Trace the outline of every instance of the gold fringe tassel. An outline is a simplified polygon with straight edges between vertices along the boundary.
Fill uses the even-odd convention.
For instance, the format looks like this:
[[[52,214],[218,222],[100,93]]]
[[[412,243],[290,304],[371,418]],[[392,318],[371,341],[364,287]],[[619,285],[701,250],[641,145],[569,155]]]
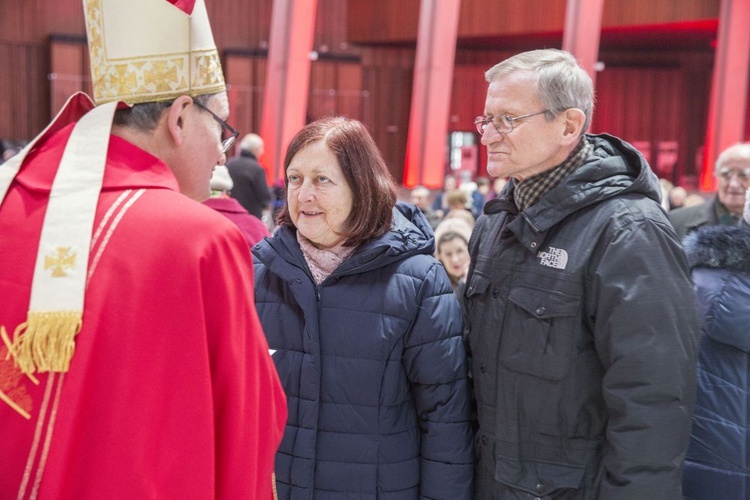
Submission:
[[[26,322],[19,325],[14,332],[11,353],[19,369],[27,375],[36,372],[51,372],[64,373],[68,371],[75,349],[75,338],[82,326],[82,311],[37,312],[29,311]]]

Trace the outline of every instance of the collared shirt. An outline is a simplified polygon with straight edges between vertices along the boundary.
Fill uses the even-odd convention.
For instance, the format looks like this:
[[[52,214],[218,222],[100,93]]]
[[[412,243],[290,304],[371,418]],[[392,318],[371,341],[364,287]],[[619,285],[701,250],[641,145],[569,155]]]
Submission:
[[[733,214],[719,201],[717,195],[717,199],[714,207],[717,219],[719,225],[738,225],[742,219],[742,217]]]
[[[583,164],[584,160],[590,155],[593,150],[593,146],[583,137],[582,140],[570,154],[563,163],[551,169],[535,175],[515,185],[514,194],[514,199],[519,211],[522,211],[538,202],[542,197]]]

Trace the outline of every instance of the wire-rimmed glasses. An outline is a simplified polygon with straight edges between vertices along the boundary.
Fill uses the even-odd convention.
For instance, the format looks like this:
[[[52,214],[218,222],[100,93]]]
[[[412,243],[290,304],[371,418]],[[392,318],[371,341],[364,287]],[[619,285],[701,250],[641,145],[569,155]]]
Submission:
[[[493,125],[496,131],[500,134],[507,134],[513,131],[515,122],[519,120],[548,112],[550,110],[544,110],[515,117],[507,115],[502,115],[493,117],[477,116],[474,122],[478,132],[482,135],[484,134],[489,124]]]
[[[221,125],[222,129],[231,135],[227,138],[222,140],[222,150],[225,155],[232,147],[236,141],[237,137],[239,136],[239,132],[222,119],[212,111],[208,108],[199,102],[193,99],[193,103],[200,108],[206,111]]]
[[[730,181],[733,176],[737,176],[739,182],[743,184],[747,184],[750,180],[750,168],[730,169],[732,168],[723,168],[716,172],[716,176],[726,181]]]

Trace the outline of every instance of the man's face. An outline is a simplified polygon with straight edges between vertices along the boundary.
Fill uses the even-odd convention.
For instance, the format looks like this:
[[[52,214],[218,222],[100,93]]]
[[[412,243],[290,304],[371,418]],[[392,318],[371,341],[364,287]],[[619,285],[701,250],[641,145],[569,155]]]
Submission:
[[[210,181],[214,167],[225,162],[226,158],[222,148],[222,125],[208,112],[193,103],[188,111],[190,115],[190,120],[186,127],[185,143],[180,152],[179,167],[172,169],[176,176],[182,193],[191,198],[200,201],[208,199],[210,195]],[[212,96],[207,102],[205,106],[219,117],[225,121],[228,116],[229,110],[226,92]]]
[[[731,157],[724,161],[721,167],[717,170],[716,174],[718,178],[718,197],[720,202],[734,215],[742,215],[745,201],[745,192],[750,186],[750,159],[739,157]]]
[[[421,209],[423,209],[428,206],[428,202],[429,192],[425,190],[418,189],[411,192],[411,202],[415,205]]]
[[[512,177],[520,181],[547,170],[561,163],[567,158],[568,151],[561,142],[564,128],[564,120],[559,115],[549,122],[546,114],[539,114],[513,122],[513,130],[505,134],[499,133],[492,124],[488,126],[481,138],[481,143],[487,147],[488,158],[487,171],[493,177]],[[536,83],[534,75],[530,71],[521,70],[499,77],[492,81],[488,88],[484,112],[485,117],[499,120],[501,116],[506,115],[512,118],[545,110],[544,105],[534,94]]]

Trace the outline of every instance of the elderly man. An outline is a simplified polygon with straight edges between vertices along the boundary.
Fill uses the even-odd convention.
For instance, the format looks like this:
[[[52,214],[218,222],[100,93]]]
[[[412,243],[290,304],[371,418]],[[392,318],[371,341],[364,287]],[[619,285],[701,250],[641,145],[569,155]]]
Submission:
[[[703,226],[712,225],[737,225],[741,223],[745,199],[745,192],[750,186],[750,143],[738,143],[724,150],[719,156],[715,164],[715,174],[718,179],[718,186],[717,193],[712,201],[694,206],[677,209],[669,213],[669,218],[672,223],[679,238],[682,239],[688,234]]]
[[[410,193],[410,202],[418,207],[425,216],[433,230],[435,229],[440,221],[440,217],[431,207],[430,199],[431,193],[429,189],[420,185],[413,188]]]
[[[203,1],[130,0],[84,0],[95,104],[84,94],[74,95],[50,126],[0,170],[0,436],[0,498],[272,498],[273,458],[284,430],[286,401],[255,310],[250,252],[247,243],[234,223],[197,202],[208,198],[212,168],[222,163],[237,134],[226,122],[229,110],[225,86]]]
[[[608,135],[586,135],[593,107],[592,80],[567,51],[541,50],[516,55],[486,71],[488,86],[484,114],[475,120],[488,154],[488,175],[511,179],[498,198],[487,203],[470,243],[471,263],[465,295],[478,417],[476,499],[562,498],[573,499],[681,499],[681,469],[689,438],[695,387],[695,357],[699,325],[686,257],[659,204],[659,182],[639,153],[627,143]]]

